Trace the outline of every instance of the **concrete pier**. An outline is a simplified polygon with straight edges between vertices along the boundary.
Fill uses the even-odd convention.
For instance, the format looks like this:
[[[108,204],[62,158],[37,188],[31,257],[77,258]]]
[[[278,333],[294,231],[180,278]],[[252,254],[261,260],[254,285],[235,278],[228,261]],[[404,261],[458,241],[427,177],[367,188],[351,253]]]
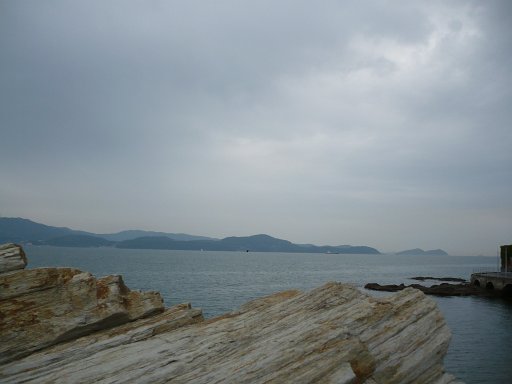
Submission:
[[[503,295],[512,296],[512,245],[500,245],[500,271],[492,272],[487,271],[485,272],[476,272],[471,275],[471,285],[479,286],[488,290],[493,290],[500,291]]]
[[[495,290],[500,291],[504,294],[508,295],[512,295],[512,272],[482,272],[478,273],[473,273],[471,276],[471,284],[477,286],[491,290]]]

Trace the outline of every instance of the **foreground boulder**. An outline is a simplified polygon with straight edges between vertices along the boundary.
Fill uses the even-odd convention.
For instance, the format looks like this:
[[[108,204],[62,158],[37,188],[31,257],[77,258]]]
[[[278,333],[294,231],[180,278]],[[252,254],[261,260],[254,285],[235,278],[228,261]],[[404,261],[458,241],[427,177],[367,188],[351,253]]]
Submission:
[[[107,328],[164,311],[163,300],[158,292],[148,292],[144,293],[128,290],[120,276],[109,276],[99,279],[94,278],[91,274],[70,268],[39,268],[41,269],[25,270],[21,269],[0,273],[0,363],[11,361],[35,351],[63,341],[73,339],[101,329]],[[18,245],[11,244],[3,246],[3,255],[24,257],[24,253]]]
[[[201,311],[184,304],[173,307],[153,316],[89,334],[74,340],[62,342],[0,366],[0,383],[34,382],[39,383],[99,382],[110,383],[210,383],[214,382],[241,383],[455,383],[453,376],[444,373],[442,362],[450,341],[450,332],[434,301],[417,290],[409,288],[387,298],[373,298],[348,285],[336,283],[328,283],[309,292],[285,291],[249,302],[234,312],[208,320],[202,318]]]

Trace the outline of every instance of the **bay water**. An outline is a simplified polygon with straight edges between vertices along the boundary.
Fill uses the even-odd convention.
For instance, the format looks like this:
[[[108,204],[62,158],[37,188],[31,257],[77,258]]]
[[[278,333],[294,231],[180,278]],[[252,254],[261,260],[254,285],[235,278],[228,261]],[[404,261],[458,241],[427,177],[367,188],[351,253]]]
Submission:
[[[26,246],[25,251],[29,261],[28,268],[55,266],[62,267],[73,267],[90,272],[97,277],[113,274],[121,274],[129,289],[154,290],[161,292],[167,306],[188,302],[194,307],[202,309],[205,317],[211,317],[234,310],[246,301],[279,291],[290,289],[309,290],[330,281],[349,283],[361,288],[367,283],[372,282],[383,284],[418,283],[410,277],[421,276],[469,278],[472,272],[479,269],[496,267],[496,258],[490,257],[455,256],[417,256],[274,253],[218,252],[155,250],[135,250],[111,248],[69,248],[42,246]],[[512,302],[507,300],[475,297],[432,297],[440,308],[453,335],[444,363],[446,370],[467,383],[512,383]],[[370,294],[379,295],[383,293],[366,291]],[[429,280],[426,284],[437,283]]]

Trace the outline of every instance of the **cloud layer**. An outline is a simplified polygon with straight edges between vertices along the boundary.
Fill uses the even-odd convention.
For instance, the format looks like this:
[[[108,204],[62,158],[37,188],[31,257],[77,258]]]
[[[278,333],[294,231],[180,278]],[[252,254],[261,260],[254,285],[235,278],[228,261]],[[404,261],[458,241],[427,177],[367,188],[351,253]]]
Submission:
[[[366,244],[388,252],[412,247],[443,248],[452,253],[493,254],[497,245],[511,241],[512,218],[511,39],[512,6],[506,1],[436,1],[401,4],[385,1],[326,1],[319,5],[309,1],[186,1],[148,1],[71,2],[7,1],[0,4],[0,171],[4,179],[0,189],[1,213],[5,216],[22,216],[53,224],[100,232],[134,228],[186,232],[220,237],[264,232],[296,242]]]

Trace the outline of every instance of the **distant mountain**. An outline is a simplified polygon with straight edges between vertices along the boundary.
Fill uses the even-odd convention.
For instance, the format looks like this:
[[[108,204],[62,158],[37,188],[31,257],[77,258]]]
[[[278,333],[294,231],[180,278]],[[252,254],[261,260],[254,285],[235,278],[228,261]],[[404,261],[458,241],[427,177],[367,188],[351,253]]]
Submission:
[[[82,231],[74,230],[64,227],[55,227],[42,224],[23,218],[10,218],[0,217],[0,243],[6,242],[43,244],[59,246],[75,246],[80,247],[84,244],[91,244],[86,246],[105,246],[92,244],[106,244],[99,240],[88,239],[77,237],[69,237],[65,239],[60,239],[65,236],[76,235],[87,236],[102,239],[111,242],[116,242],[143,237],[163,236],[182,241],[195,240],[217,240],[209,237],[191,235],[179,233],[169,233],[135,230],[129,230],[111,234],[98,234]],[[67,245],[60,245],[65,243]]]
[[[429,250],[425,251],[425,250],[419,248],[415,248],[415,249],[406,250],[399,252],[395,253],[398,255],[448,255],[448,253],[441,249]]]
[[[31,221],[31,220],[20,218],[10,218],[0,217],[0,243],[9,242],[21,243],[46,241],[52,238],[74,234],[88,234],[87,232],[79,231],[75,231],[65,227],[57,227],[49,226]]]
[[[58,246],[67,247],[97,247],[114,246],[115,242],[107,240],[103,238],[95,236],[85,235],[67,235],[58,237],[46,240],[43,244],[46,245]]]
[[[198,250],[225,251],[285,252],[310,253],[370,254],[380,254],[377,249],[366,246],[352,246],[348,245],[332,246],[318,246],[310,244],[296,244],[264,234],[242,237],[227,237],[221,240],[206,237],[177,233],[170,233],[136,230],[129,230],[111,234],[98,234],[82,231],[78,231],[63,227],[54,227],[34,222],[30,220],[21,218],[0,218],[0,243],[10,242],[25,243],[32,243],[38,245],[47,245],[73,247],[87,247],[114,246],[119,248],[140,249]]]
[[[225,249],[235,251],[239,250],[243,251],[246,250],[264,252],[299,252],[303,250],[301,247],[286,240],[278,239],[265,234],[256,235],[245,237],[228,237],[219,241]]]
[[[447,256],[448,254],[447,252],[441,249],[435,249],[433,250],[429,250],[425,251],[425,254],[428,255],[442,255]]]
[[[146,237],[141,237],[134,239],[125,240],[117,243],[116,246],[118,248],[133,249],[181,249],[180,247],[176,248],[177,241],[164,236],[148,236]]]
[[[206,240],[178,241],[165,237],[143,237],[120,242],[115,246],[119,248],[144,249],[194,250],[223,251],[243,251],[266,252],[284,252],[307,253],[316,253],[373,254],[379,254],[380,252],[373,248],[365,246],[327,246],[303,245],[294,244],[289,241],[275,238],[264,234],[260,234],[246,237],[228,237],[221,240]]]
[[[118,242],[121,241],[130,240],[143,237],[166,237],[175,240],[183,241],[200,240],[218,240],[210,237],[192,235],[180,233],[170,233],[149,231],[139,230],[125,230],[120,232],[111,234],[102,234],[96,235],[105,239]]]

